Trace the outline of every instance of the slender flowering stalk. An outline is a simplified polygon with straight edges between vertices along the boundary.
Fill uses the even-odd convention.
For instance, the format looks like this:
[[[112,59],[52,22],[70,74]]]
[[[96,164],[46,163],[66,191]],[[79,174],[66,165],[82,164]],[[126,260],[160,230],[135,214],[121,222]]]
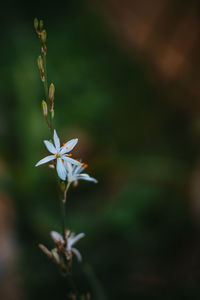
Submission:
[[[39,244],[40,249],[59,266],[62,271],[68,275],[68,280],[72,291],[71,295],[75,295],[73,299],[87,299],[83,296],[81,298],[71,278],[69,270],[71,268],[73,255],[77,257],[78,262],[82,262],[82,256],[78,249],[73,246],[86,235],[83,232],[76,235],[65,227],[65,209],[66,195],[69,188],[72,183],[76,186],[79,180],[91,181],[97,184],[97,180],[86,173],[82,173],[87,166],[79,161],[71,158],[71,152],[78,142],[78,138],[72,139],[65,143],[61,146],[59,137],[53,125],[54,113],[55,91],[55,87],[52,82],[48,87],[47,74],[47,69],[46,60],[47,48],[46,44],[47,38],[47,33],[42,20],[38,21],[37,17],[34,20],[34,27],[41,44],[41,53],[38,57],[37,63],[40,73],[41,80],[44,86],[45,100],[42,100],[42,112],[49,129],[50,129],[53,142],[44,139],[44,144],[51,155],[49,155],[37,162],[36,167],[43,164],[51,162],[50,166],[54,168],[55,164],[58,176],[58,183],[59,191],[63,198],[60,197],[62,226],[62,235],[55,231],[51,231],[51,236],[54,242],[55,246],[51,251],[43,245]]]

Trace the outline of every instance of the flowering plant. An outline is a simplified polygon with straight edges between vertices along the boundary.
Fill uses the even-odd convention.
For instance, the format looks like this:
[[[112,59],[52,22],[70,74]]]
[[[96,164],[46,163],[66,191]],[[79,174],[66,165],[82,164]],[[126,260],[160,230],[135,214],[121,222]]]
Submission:
[[[46,44],[47,34],[42,21],[35,18],[34,21],[34,27],[41,44],[41,53],[37,60],[38,66],[40,73],[41,80],[44,86],[45,96],[45,100],[42,100],[42,110],[44,118],[51,134],[51,139],[43,141],[50,154],[36,163],[36,167],[48,163],[51,168],[56,168],[60,193],[62,196],[60,200],[62,209],[62,235],[55,231],[51,231],[51,236],[54,242],[55,246],[52,250],[48,250],[43,244],[39,244],[40,249],[53,261],[57,264],[64,274],[70,275],[70,269],[72,265],[72,254],[74,254],[79,262],[82,262],[82,257],[78,249],[74,248],[74,244],[84,237],[85,233],[80,233],[76,235],[66,228],[65,223],[65,207],[67,191],[73,182],[76,187],[79,180],[85,180],[97,183],[97,180],[87,174],[82,172],[87,166],[87,164],[83,163],[79,160],[72,158],[71,152],[78,142],[78,138],[72,139],[66,142],[61,146],[60,140],[54,127],[53,120],[54,122],[54,111],[55,87],[52,82],[48,87],[46,60],[47,48]],[[77,292],[73,291],[76,295],[78,298]]]

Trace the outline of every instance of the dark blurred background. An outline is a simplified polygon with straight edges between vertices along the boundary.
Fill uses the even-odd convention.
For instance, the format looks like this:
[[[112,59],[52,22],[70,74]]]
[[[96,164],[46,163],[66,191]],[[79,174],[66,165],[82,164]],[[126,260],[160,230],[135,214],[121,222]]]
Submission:
[[[67,226],[77,233],[85,232],[86,238],[77,245],[84,259],[80,266],[74,258],[73,277],[80,291],[84,293],[90,291],[93,299],[101,300],[108,299],[198,299],[200,292],[200,99],[200,6],[198,1],[164,0],[118,0],[68,1],[64,4],[46,1],[18,2],[8,1],[1,6],[1,69],[0,92],[1,105],[0,114],[0,184],[0,300],[67,299],[68,285],[66,279],[61,277],[57,268],[36,246],[42,242],[51,249],[53,243],[49,235],[50,230],[61,231],[60,210],[54,173],[46,167],[34,168],[35,163],[47,153],[42,141],[50,136],[41,112],[41,101],[44,95],[36,60],[40,52],[38,40],[33,28],[33,17],[43,18],[48,36],[47,46],[48,50],[47,63],[49,81],[56,85],[55,109],[56,129],[64,141],[77,136],[80,140],[73,153],[75,157],[80,157],[89,164],[87,172],[98,179],[98,185],[81,181],[78,187],[70,190],[67,206]]]

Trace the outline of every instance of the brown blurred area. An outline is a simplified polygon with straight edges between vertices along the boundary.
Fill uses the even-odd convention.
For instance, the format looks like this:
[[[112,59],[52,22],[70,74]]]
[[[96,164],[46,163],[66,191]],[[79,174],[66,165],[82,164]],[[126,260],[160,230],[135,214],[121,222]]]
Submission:
[[[17,266],[19,258],[18,257],[19,253],[18,248],[16,241],[16,234],[14,234],[15,230],[14,221],[14,214],[11,200],[7,194],[2,190],[0,190],[0,299],[5,300],[14,300],[23,299],[20,286],[20,281],[19,274],[17,271]]]
[[[200,111],[200,74],[199,70],[200,62],[199,58],[200,40],[200,26],[199,5],[199,1],[147,0],[105,0],[97,2],[103,12],[107,21],[110,25],[121,43],[123,41],[125,47],[130,54],[137,54],[140,58],[144,59],[149,67],[149,75],[158,85],[162,85],[173,100],[177,103],[178,107],[190,113],[199,115]]]

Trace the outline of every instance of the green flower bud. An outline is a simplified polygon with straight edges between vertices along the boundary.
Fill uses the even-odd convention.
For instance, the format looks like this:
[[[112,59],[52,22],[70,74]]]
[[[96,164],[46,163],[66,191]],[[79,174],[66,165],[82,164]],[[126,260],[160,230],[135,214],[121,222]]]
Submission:
[[[43,61],[41,56],[38,56],[37,63],[38,63],[38,67],[41,73],[43,73],[44,72]]]
[[[42,100],[42,111],[45,118],[47,117],[48,113],[48,109],[46,101]]]
[[[37,31],[39,23],[38,19],[36,18],[34,18],[34,27],[36,31]]]
[[[54,109],[52,109],[51,112],[51,117],[53,120],[54,116]]]
[[[41,35],[41,41],[43,44],[47,42],[46,41],[47,35],[46,30],[42,30]]]
[[[51,83],[49,89],[49,98],[52,103],[54,101],[55,91],[55,87],[53,83]]]
[[[40,20],[39,27],[40,25],[40,30],[42,30],[44,25],[43,20]]]

